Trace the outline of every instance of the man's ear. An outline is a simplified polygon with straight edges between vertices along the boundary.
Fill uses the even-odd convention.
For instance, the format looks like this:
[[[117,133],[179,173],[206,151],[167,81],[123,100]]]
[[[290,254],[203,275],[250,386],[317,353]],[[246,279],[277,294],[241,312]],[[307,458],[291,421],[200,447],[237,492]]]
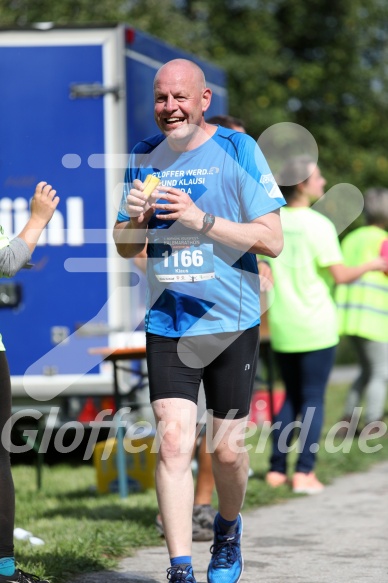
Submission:
[[[209,107],[211,102],[212,92],[210,88],[205,88],[203,92],[202,99],[202,112],[206,112]]]

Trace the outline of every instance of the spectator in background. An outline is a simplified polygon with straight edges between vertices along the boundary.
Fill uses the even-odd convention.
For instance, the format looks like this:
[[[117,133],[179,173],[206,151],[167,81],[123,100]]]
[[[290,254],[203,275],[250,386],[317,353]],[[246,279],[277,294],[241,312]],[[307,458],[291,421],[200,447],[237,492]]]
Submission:
[[[299,416],[302,423],[299,441],[300,449],[292,482],[293,492],[314,494],[323,490],[323,485],[316,477],[314,469],[323,420],[325,390],[334,359],[338,339],[336,306],[331,294],[330,279],[338,284],[352,282],[370,270],[384,271],[388,264],[381,258],[371,258],[361,265],[345,266],[335,228],[330,220],[310,208],[310,204],[322,197],[326,181],[315,162],[307,156],[298,156],[287,161],[277,179],[288,205],[280,210],[284,234],[284,249],[282,255],[275,261],[268,257],[274,276],[274,300],[269,310],[270,338],[279,366],[286,393],[284,404],[274,421],[280,425],[273,430],[273,442],[270,469],[265,479],[270,486],[277,487],[287,482],[287,452],[292,440],[296,421]],[[289,183],[293,186],[280,186]]]
[[[7,431],[6,424],[12,414],[11,399],[11,381],[5,349],[0,335],[0,478],[0,583],[47,583],[49,582],[15,568],[13,537],[15,513],[15,495],[10,462],[10,435]],[[0,277],[11,277],[27,264],[42,232],[51,218],[59,202],[56,192],[52,187],[45,182],[40,182],[37,186],[31,204],[31,216],[20,234],[10,241],[0,226]]]
[[[242,133],[246,133],[246,130],[244,124],[241,119],[228,115],[217,115],[206,119],[207,123],[217,125],[231,129]]]
[[[359,375],[350,387],[347,398],[343,421],[347,423],[338,431],[339,435],[346,435],[350,428],[352,436],[357,428],[359,416],[353,416],[354,409],[360,405],[365,394],[364,425],[373,424],[369,429],[369,433],[376,433],[382,426],[387,393],[388,371],[388,276],[380,272],[368,272],[350,285],[339,285],[336,291],[336,298],[339,317],[339,334],[349,336],[357,355],[360,368]],[[384,188],[371,188],[365,194],[364,212],[366,225],[351,232],[341,241],[345,264],[353,266],[360,262],[369,261],[378,255],[382,247],[383,242],[387,241],[388,215],[388,190]]]

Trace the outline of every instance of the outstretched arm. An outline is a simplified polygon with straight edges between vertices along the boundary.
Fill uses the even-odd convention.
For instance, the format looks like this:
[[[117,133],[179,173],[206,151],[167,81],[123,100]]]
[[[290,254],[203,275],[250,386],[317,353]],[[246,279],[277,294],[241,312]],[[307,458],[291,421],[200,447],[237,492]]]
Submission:
[[[51,219],[60,200],[52,186],[44,182],[40,182],[37,186],[31,202],[31,214],[30,218],[18,236],[21,239],[25,241],[31,253],[34,251],[40,236],[42,232]]]
[[[31,216],[18,236],[13,239],[5,246],[0,251],[0,272],[3,277],[12,277],[29,261],[43,230],[50,220],[59,202],[59,198],[53,188],[45,182],[40,182],[37,186],[31,202]]]
[[[370,271],[386,271],[388,268],[388,262],[382,257],[378,257],[358,266],[347,266],[343,264],[334,264],[328,267],[329,270],[333,277],[336,284],[345,284],[353,282],[366,273]]]

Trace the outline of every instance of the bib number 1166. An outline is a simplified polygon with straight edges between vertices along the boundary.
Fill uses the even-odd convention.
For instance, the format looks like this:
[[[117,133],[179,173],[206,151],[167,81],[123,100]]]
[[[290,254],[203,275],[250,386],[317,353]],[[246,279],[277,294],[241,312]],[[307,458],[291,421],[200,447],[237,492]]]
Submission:
[[[186,268],[193,267],[202,267],[204,262],[203,255],[202,251],[198,249],[193,250],[187,249],[182,250],[184,251],[173,251],[170,255],[168,251],[166,251],[161,255],[164,257],[164,267],[167,268],[172,267],[177,268],[182,267]]]

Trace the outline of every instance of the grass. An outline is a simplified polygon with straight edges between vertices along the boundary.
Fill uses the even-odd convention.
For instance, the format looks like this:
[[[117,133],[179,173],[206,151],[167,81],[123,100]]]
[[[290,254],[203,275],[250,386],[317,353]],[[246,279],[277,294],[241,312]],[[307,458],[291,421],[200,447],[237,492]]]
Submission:
[[[54,583],[64,582],[76,574],[114,568],[121,557],[130,556],[139,547],[164,544],[153,527],[157,508],[155,490],[134,494],[123,500],[116,494],[97,495],[95,491],[95,472],[91,465],[84,464],[79,466],[59,465],[44,467],[42,491],[37,492],[34,467],[25,465],[15,466],[13,471],[16,491],[16,526],[24,528],[45,541],[45,546],[33,546],[27,541],[15,541],[15,552],[19,565],[26,570],[48,578]],[[322,446],[318,456],[317,475],[325,483],[329,483],[335,477],[348,472],[366,470],[371,464],[388,459],[388,437],[372,440],[369,445],[382,445],[377,453],[363,453],[355,441],[347,454],[343,452],[329,453]],[[255,453],[259,436],[258,432],[247,440],[252,447],[250,454],[254,475],[249,481],[244,510],[261,505],[278,503],[294,496],[286,486],[273,490],[265,484],[264,477],[268,464],[270,440],[268,439],[263,453]],[[332,386],[328,389],[324,437],[341,415],[346,389],[342,386]],[[291,466],[295,454],[290,456]]]
[[[72,574],[108,569],[117,565],[117,559],[123,556],[128,556],[138,547],[160,544],[160,538],[152,525],[158,509],[154,490],[130,496],[124,500],[113,494],[98,496],[94,491],[95,475],[94,468],[89,465],[78,466],[59,465],[45,468],[43,478],[43,486],[40,492],[36,492],[34,468],[29,466],[17,466],[14,470],[17,506],[16,513],[16,525],[31,532],[45,541],[45,546],[33,546],[27,541],[15,541],[17,561],[24,570],[47,576],[53,583],[67,580]]]

